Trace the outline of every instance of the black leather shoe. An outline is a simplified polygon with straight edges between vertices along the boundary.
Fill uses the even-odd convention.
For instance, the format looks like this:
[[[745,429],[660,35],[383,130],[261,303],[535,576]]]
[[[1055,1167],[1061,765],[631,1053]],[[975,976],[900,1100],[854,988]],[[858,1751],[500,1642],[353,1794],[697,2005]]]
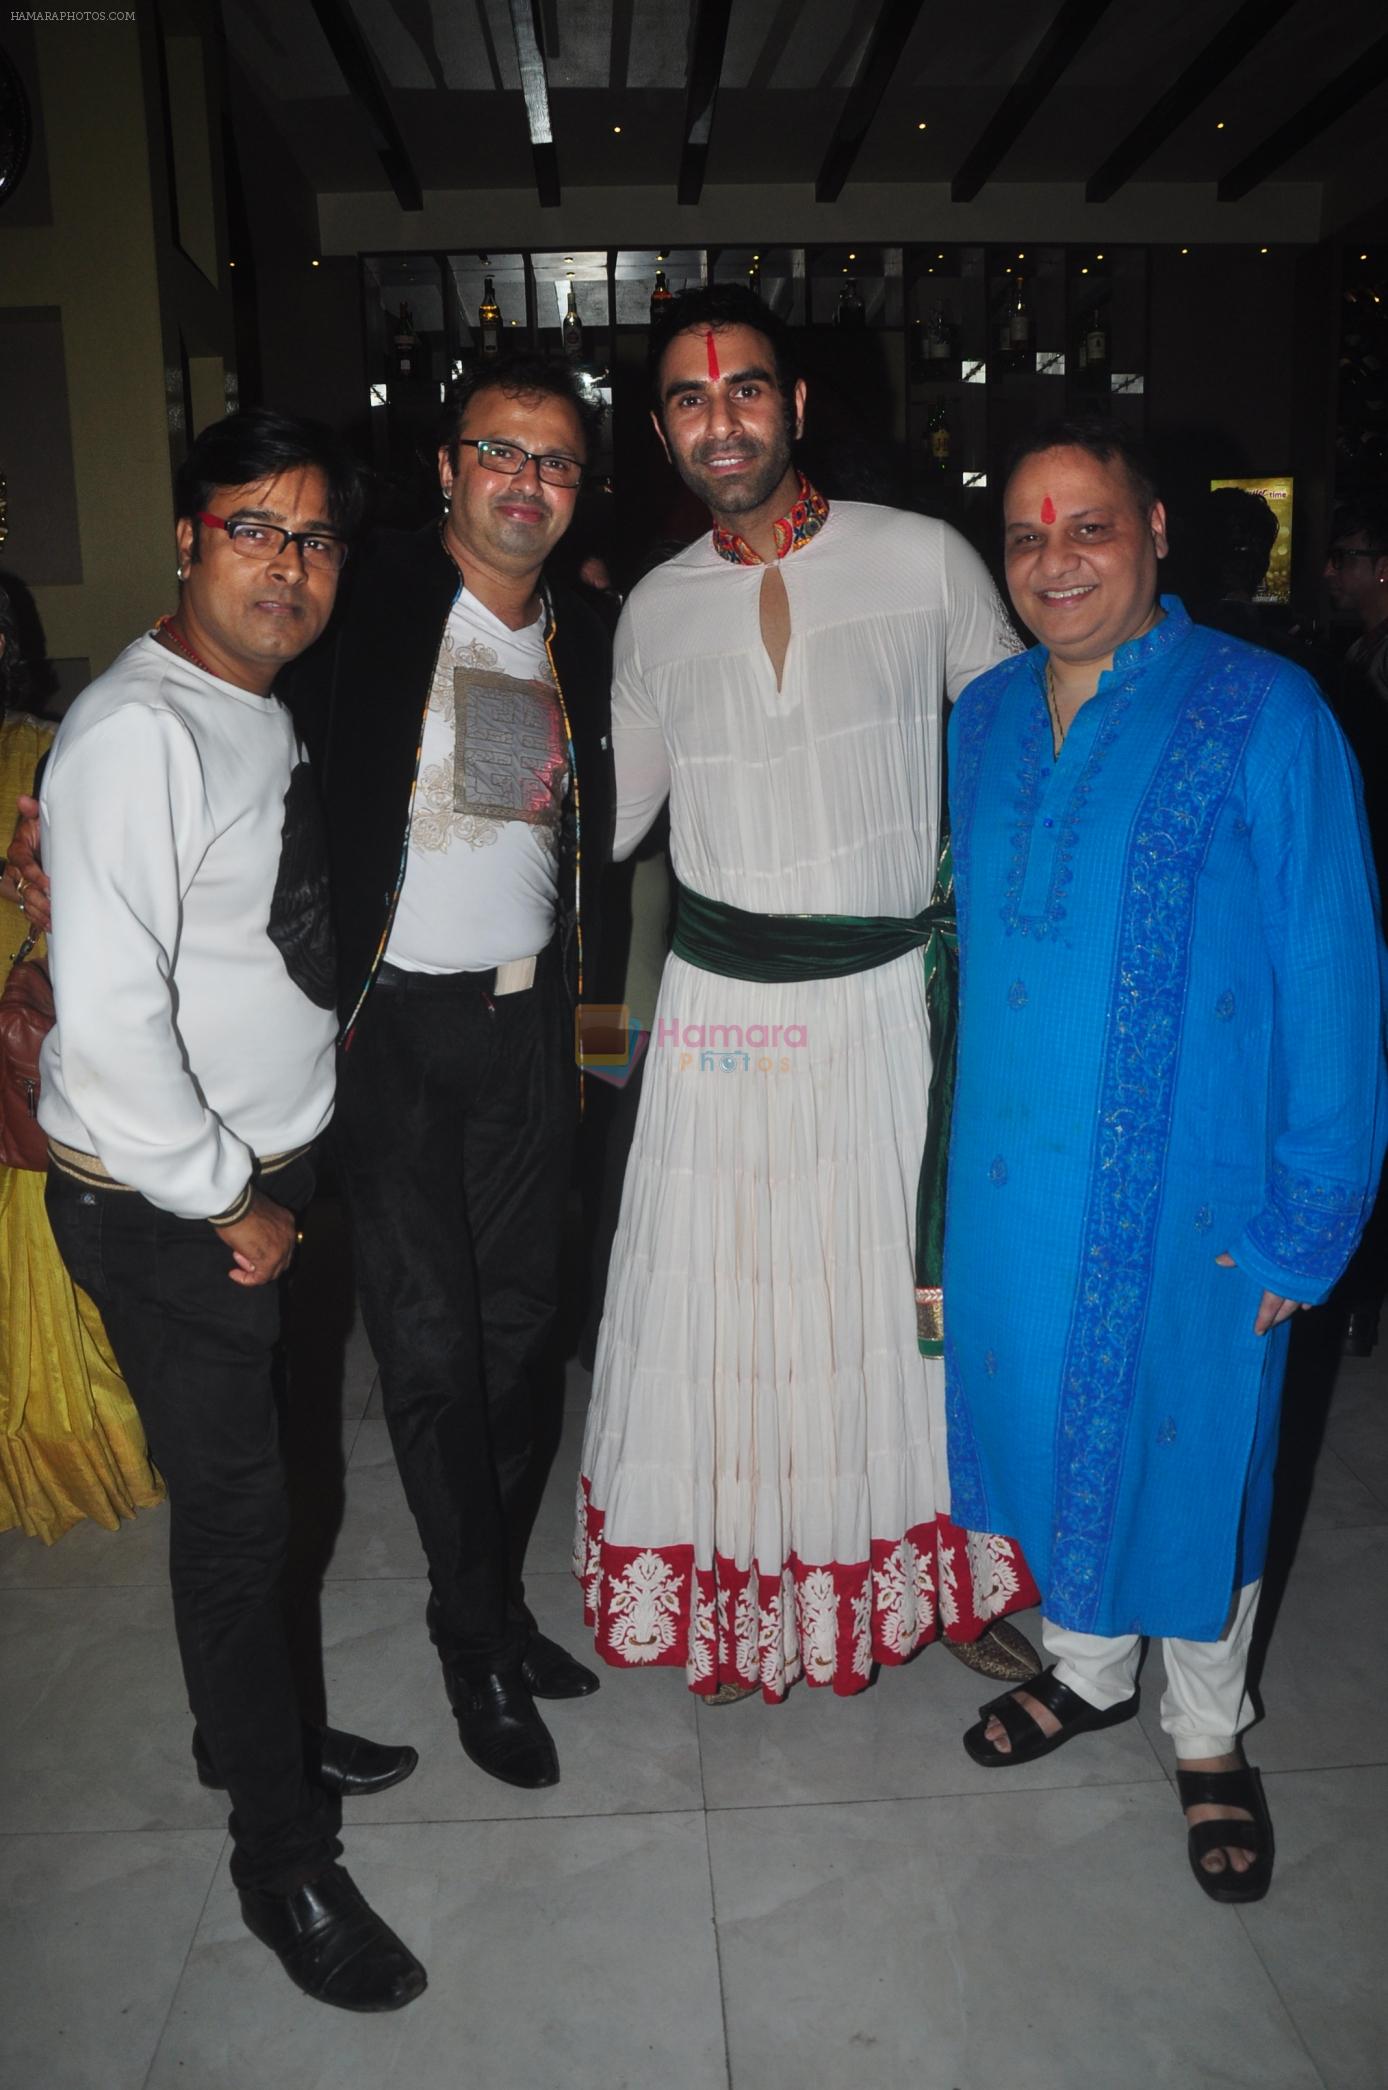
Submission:
[[[418,1765],[418,1753],[413,1747],[384,1745],[344,1731],[327,1728],[320,1730],[305,1729],[305,1768],[328,1792],[347,1798],[376,1794],[406,1780]],[[200,1784],[214,1790],[226,1789],[211,1762],[199,1731],[194,1729],[193,1753]]]
[[[522,1676],[533,1697],[561,1700],[589,1696],[600,1688],[598,1676],[567,1653],[559,1644],[536,1632],[527,1640],[522,1659]]]
[[[488,1774],[511,1785],[533,1789],[554,1785],[560,1780],[559,1764],[553,1739],[536,1709],[518,1660],[476,1681],[446,1671],[446,1683],[464,1752]]]
[[[418,1997],[428,1984],[425,1969],[366,1902],[343,1866],[332,1864],[306,1885],[284,1896],[256,1889],[240,1889],[242,1916],[251,1933],[276,1953],[294,1984],[313,1999],[341,2008],[365,2013],[400,2009]]]

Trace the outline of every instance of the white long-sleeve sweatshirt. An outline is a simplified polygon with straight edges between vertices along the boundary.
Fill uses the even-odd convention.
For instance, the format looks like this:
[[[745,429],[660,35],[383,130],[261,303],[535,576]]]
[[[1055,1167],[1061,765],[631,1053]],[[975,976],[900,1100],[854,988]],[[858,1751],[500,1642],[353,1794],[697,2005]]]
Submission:
[[[41,791],[43,858],[51,877],[54,921],[49,954],[58,1019],[42,1050],[39,1120],[50,1138],[98,1158],[110,1176],[183,1218],[209,1218],[237,1208],[251,1176],[252,1159],[290,1152],[316,1137],[332,1114],[335,1018],[297,986],[269,932],[286,826],[286,794],[301,756],[292,722],[278,699],[257,697],[186,663],[147,635],[134,642],[71,708],[55,740]]]

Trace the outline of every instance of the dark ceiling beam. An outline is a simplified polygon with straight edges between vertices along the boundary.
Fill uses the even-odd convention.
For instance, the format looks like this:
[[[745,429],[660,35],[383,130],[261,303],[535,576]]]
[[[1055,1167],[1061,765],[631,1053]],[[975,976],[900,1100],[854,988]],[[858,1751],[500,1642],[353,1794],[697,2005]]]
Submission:
[[[1388,79],[1388,33],[1375,41],[1354,63],[1310,99],[1303,108],[1233,167],[1218,183],[1217,196],[1220,202],[1236,202]]]
[[[1288,13],[1295,0],[1246,0],[1088,179],[1085,192],[1087,203],[1106,202],[1239,64],[1243,62],[1283,16]]]
[[[867,43],[856,79],[850,89],[816,178],[816,202],[834,202],[841,192],[921,12],[923,0],[885,0]]]
[[[347,0],[311,0],[314,11],[350,94],[364,111],[376,131],[380,163],[403,211],[422,210],[422,189],[370,49]]]
[[[1111,0],[1064,0],[1023,68],[955,174],[950,186],[953,202],[971,202],[1040,109],[1045,99],[1107,10]]]
[[[627,86],[633,26],[634,0],[613,0],[610,40],[609,73],[609,89],[616,93],[624,92]]]
[[[721,78],[732,0],[696,0],[691,22],[682,146],[676,201],[683,206],[699,202],[706,169],[717,95]]]
[[[531,146],[538,198],[542,207],[557,207],[561,200],[558,164],[549,106],[547,74],[534,0],[510,0],[510,13]]]

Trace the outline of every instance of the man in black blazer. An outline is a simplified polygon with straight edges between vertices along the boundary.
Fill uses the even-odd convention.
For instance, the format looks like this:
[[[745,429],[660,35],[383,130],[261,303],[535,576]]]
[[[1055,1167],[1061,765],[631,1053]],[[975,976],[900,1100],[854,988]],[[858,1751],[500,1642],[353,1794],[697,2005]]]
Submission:
[[[557,1753],[533,1700],[587,1695],[598,1679],[537,1631],[524,1599],[521,1568],[555,1422],[544,1358],[557,1306],[560,1235],[578,1101],[573,1010],[593,954],[587,912],[610,841],[609,634],[583,599],[546,586],[543,562],[571,522],[587,459],[590,415],[569,368],[533,358],[484,367],[463,383],[437,465],[446,509],[438,525],[379,536],[361,558],[332,631],[297,668],[287,690],[322,784],[338,940],[341,1038],[336,1129],[341,1174],[352,1217],[359,1296],[399,1469],[428,1559],[431,1590],[427,1616],[466,1753],[492,1776],[528,1788],[558,1781]]]

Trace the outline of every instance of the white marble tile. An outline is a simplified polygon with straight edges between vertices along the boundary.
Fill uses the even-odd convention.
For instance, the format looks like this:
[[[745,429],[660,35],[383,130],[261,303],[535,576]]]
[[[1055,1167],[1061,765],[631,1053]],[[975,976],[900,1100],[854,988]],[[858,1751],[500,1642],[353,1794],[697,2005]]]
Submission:
[[[765,1705],[759,1697],[725,1707],[699,1707],[698,1718],[707,1807],[711,1809],[862,1799],[888,1799],[1133,1782],[1162,1776],[1150,1745],[1136,1722],[1083,1738],[1033,1764],[997,1771],[976,1766],[965,1754],[960,1736],[978,1718],[978,1707],[1005,1688],[969,1671],[939,1645],[931,1645],[904,1668],[883,1668],[871,1688],[851,1698],[798,1683],[780,1706]],[[1040,1625],[1034,1612],[1016,1621],[1037,1645]]]
[[[167,1582],[168,1503],[161,1503],[122,1523],[113,1533],[85,1519],[49,1547],[14,1530],[0,1537],[0,1588],[49,1588],[162,1586]]]
[[[531,1793],[487,1777],[461,1750],[436,1656],[424,1628],[424,1582],[365,1581],[329,1585],[324,1600],[325,1665],[332,1723],[419,1749],[421,1761],[411,1779],[371,1800],[351,1802],[352,1821],[439,1821],[685,1810],[701,1806],[702,1792],[694,1708],[679,1677],[612,1672],[593,1660],[602,1677],[600,1691],[584,1699],[545,1703],[540,1710],[555,1739],[562,1771],[559,1785]],[[568,1576],[544,1575],[528,1581],[528,1596],[541,1628],[582,1659],[588,1659],[577,1585]]]
[[[1266,1717],[1248,1732],[1248,1755],[1267,1772],[1388,1761],[1382,1726],[1383,1686],[1381,1621],[1388,1610],[1388,1526],[1307,1530],[1302,1534],[1272,1634],[1259,1686]],[[1161,1667],[1149,1660],[1153,1684],[1146,1693],[1142,1720],[1155,1726]],[[1170,1746],[1160,1741],[1164,1763]]]
[[[403,2011],[381,2017],[352,2016],[307,2001],[241,1926],[229,1886],[213,1894],[147,2083],[155,2090],[460,2090],[726,2090],[722,2024],[703,1820],[687,1813],[636,1819],[367,1828],[348,1833],[345,1858],[361,1888],[425,1963],[431,1984],[423,1997]]]
[[[1236,1915],[1202,1897],[1187,1868],[1180,1819],[1163,1784],[961,1798],[755,1811],[710,1816],[709,1831],[733,2090],[948,2090],[993,2084],[1014,2090],[1207,2090],[1322,2090],[1321,2080]]]
[[[1381,1616],[1388,1601],[1388,1527],[1308,1527],[1301,1535],[1256,1691],[1265,1711],[1245,1735],[1248,1758],[1266,1771],[1293,1771],[1309,1767],[1382,1763],[1388,1758],[1381,1732],[1382,1682],[1376,1633],[1366,1632],[1365,1621]],[[1143,1703],[1138,1717],[1168,1777],[1174,1776],[1174,1747],[1160,1729],[1159,1709],[1165,1674],[1160,1642],[1150,1646],[1142,1677]]]
[[[580,1363],[577,1357],[570,1357],[565,1368],[565,1405],[567,1410],[585,1413],[591,1397],[592,1383],[592,1373]]]
[[[145,1834],[0,1835],[0,1904],[4,1910],[4,1948],[0,1955],[0,2020],[5,2080],[20,2090],[141,2090],[213,1880],[221,1865],[225,1838],[216,1831],[168,1831]]]
[[[1305,1515],[1306,1530],[1388,1524],[1388,1506],[1353,1471],[1348,1462],[1327,1443],[1322,1446],[1316,1462],[1311,1491]]]
[[[1373,1768],[1270,1776],[1266,1788],[1277,1848],[1273,1885],[1266,1900],[1239,1913],[1246,1929],[1327,2085],[1336,2090],[1381,2090],[1388,2072],[1388,1988],[1383,1979],[1383,1940],[1388,1934],[1388,1770]]]
[[[562,1433],[549,1476],[545,1494],[532,1532],[526,1559],[528,1574],[568,1572],[571,1568],[577,1492],[584,1420],[582,1412],[566,1410]]]
[[[1326,1442],[1356,1478],[1370,1489],[1379,1502],[1388,1505],[1388,1341],[1370,1359],[1342,1359],[1326,1426]]]
[[[326,1572],[330,1581],[376,1577],[419,1578],[427,1573],[424,1553],[400,1481],[386,1422],[367,1417],[358,1426],[346,1472],[344,1512]]]
[[[359,1419],[366,1411],[377,1381],[377,1366],[357,1311],[349,1330],[343,1352],[343,1391],[344,1413]]]
[[[198,1786],[190,1757],[192,1733],[167,1590],[151,1588],[8,1592],[0,1614],[0,1779],[6,1828],[21,1831],[221,1827],[226,1819],[225,1799]]]

